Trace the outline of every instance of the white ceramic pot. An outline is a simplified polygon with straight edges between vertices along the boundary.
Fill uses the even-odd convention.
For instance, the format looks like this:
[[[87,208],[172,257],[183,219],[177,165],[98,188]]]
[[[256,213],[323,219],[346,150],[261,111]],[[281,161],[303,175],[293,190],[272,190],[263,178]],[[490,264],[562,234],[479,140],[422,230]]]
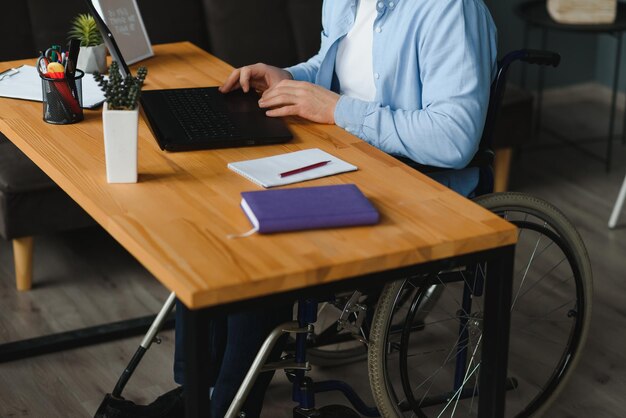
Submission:
[[[80,51],[78,56],[77,67],[86,73],[92,73],[97,72],[104,74],[107,72],[106,55],[107,50],[105,45],[102,44],[94,47],[80,47]]]
[[[607,24],[615,22],[617,11],[617,0],[547,0],[547,8],[550,15],[555,21],[565,24]]]
[[[105,149],[106,168],[107,180],[110,183],[137,183],[137,147],[138,125],[138,109],[132,110],[109,110],[105,101],[103,112],[103,125]]]

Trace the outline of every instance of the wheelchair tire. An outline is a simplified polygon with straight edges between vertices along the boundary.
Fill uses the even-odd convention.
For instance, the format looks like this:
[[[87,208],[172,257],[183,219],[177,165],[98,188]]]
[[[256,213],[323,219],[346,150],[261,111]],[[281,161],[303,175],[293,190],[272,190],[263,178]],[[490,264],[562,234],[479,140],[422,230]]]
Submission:
[[[520,231],[520,241],[516,249],[515,275],[513,291],[506,417],[535,417],[543,415],[563,388],[578,363],[590,324],[592,300],[592,273],[587,251],[576,229],[556,207],[542,200],[522,193],[499,193],[479,197],[475,202],[516,224]],[[425,277],[402,280],[387,284],[379,299],[370,334],[368,358],[369,377],[376,404],[382,417],[477,416],[476,385],[480,364],[478,360],[481,336],[480,295],[476,290],[478,279],[487,269],[483,263],[472,267]],[[466,306],[458,296],[461,289],[464,297],[468,291],[473,304],[469,311],[457,309]],[[452,348],[439,351],[433,345],[445,340],[452,343]],[[438,357],[439,362],[434,365],[427,361],[420,362],[420,356]],[[458,366],[458,356],[466,359],[463,367]],[[449,280],[449,274],[458,274],[459,280]],[[397,343],[398,323],[403,337]],[[459,344],[463,330],[465,334],[464,345]],[[437,297],[434,308],[430,293]],[[420,312],[420,306],[427,306],[425,314]],[[532,352],[542,346],[542,353]],[[461,380],[456,379],[460,368]],[[459,347],[465,350],[459,355]],[[397,352],[399,363],[395,363]],[[407,307],[407,299],[412,303]]]

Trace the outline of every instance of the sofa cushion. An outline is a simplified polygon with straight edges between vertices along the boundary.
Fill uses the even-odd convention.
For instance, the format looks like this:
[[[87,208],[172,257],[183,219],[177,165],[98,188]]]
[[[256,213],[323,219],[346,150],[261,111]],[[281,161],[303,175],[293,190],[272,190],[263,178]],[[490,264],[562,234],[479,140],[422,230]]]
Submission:
[[[174,8],[172,0],[138,0],[138,5],[148,33],[151,43],[156,44],[185,41],[191,42],[204,49],[208,49],[209,44],[207,36],[206,26],[203,19],[203,9],[200,0],[176,0]]]
[[[48,189],[58,186],[24,154],[0,132],[0,192],[9,193],[14,193],[27,192]]]
[[[82,227],[94,224],[94,222],[79,206],[2,134],[0,134],[0,236],[6,239],[10,239],[62,230]]]
[[[59,187],[49,189],[19,193],[8,193],[0,192],[0,237],[10,240],[16,238],[31,236],[85,227],[96,224],[92,218],[66,194]]]

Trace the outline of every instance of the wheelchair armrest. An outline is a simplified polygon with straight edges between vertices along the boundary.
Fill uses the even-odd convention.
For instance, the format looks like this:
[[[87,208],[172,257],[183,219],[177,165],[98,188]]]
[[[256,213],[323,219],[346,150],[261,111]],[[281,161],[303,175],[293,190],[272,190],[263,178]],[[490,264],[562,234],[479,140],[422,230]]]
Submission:
[[[490,166],[493,164],[495,153],[490,149],[485,148],[479,150],[470,162],[465,168],[476,167],[485,167]],[[424,165],[418,163],[406,157],[394,156],[395,158],[409,166],[425,174],[431,173],[448,171],[453,170],[450,168],[446,168]]]

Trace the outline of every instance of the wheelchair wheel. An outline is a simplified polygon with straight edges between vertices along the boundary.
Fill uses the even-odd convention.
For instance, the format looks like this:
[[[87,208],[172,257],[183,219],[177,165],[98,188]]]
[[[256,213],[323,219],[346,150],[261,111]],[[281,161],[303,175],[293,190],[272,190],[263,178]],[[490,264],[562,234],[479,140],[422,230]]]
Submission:
[[[388,284],[380,297],[370,335],[368,362],[370,382],[377,406],[383,417],[477,417],[478,395],[477,389],[482,332],[483,284],[489,279],[487,262],[438,274],[407,279]],[[506,400],[506,417],[541,416],[558,395],[578,362],[589,329],[592,300],[592,273],[586,249],[577,231],[558,209],[542,200],[520,193],[502,193],[482,196],[476,202],[513,223],[519,228],[519,239],[516,249],[511,315],[510,345]]]

